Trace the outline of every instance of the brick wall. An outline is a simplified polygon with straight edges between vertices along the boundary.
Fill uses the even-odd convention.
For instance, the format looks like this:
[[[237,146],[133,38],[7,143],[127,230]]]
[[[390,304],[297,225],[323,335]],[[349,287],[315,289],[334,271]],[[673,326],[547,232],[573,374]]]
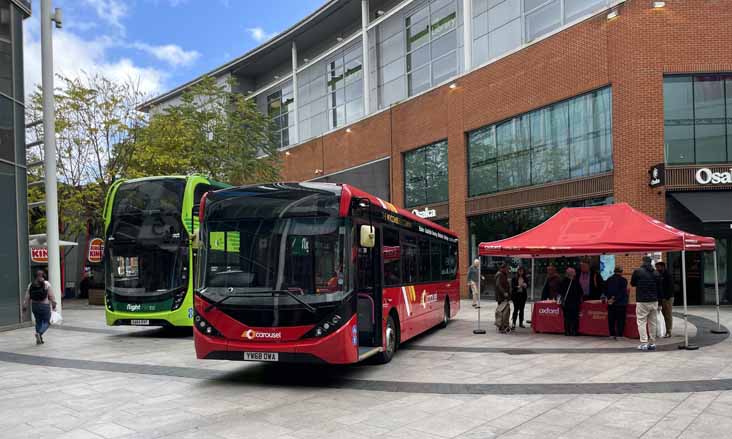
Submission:
[[[665,216],[665,193],[648,187],[646,170],[651,166],[664,160],[663,113],[663,74],[668,73],[684,73],[732,71],[732,10],[729,0],[668,0],[666,8],[655,10],[647,0],[629,0],[620,7],[620,16],[610,22],[601,14],[457,80],[457,88],[442,87],[393,107],[352,126],[351,133],[340,130],[292,149],[285,159],[283,175],[288,181],[314,178],[313,169],[324,169],[326,174],[391,154],[391,193],[393,202],[403,205],[403,152],[446,138],[449,144],[449,207],[451,228],[460,235],[460,270],[463,275],[467,272],[468,242],[465,203],[467,195],[466,132],[606,85],[612,85],[613,107],[613,151],[614,169],[613,188],[616,201],[625,202],[659,219]],[[629,271],[638,264],[638,257],[620,257],[618,261]]]

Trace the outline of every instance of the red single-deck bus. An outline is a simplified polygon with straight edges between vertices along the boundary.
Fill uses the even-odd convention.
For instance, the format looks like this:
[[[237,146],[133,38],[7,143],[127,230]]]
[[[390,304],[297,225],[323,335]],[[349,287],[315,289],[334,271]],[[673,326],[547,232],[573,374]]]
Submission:
[[[325,183],[282,183],[226,189],[207,193],[201,202],[198,282],[194,303],[194,339],[197,358],[280,362],[353,363],[375,355],[380,362],[389,362],[401,343],[437,325],[446,326],[459,309],[457,238],[451,231],[351,186]]]

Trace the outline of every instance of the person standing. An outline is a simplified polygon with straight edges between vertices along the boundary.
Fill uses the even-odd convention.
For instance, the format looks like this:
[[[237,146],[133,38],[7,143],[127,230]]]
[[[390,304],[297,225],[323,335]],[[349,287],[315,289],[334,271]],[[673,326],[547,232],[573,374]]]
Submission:
[[[576,278],[576,269],[569,267],[565,273],[566,276],[560,287],[561,294],[560,303],[564,314],[565,336],[574,336],[578,335],[580,309],[583,298],[583,290]]]
[[[43,335],[50,326],[51,311],[56,309],[56,302],[51,285],[44,277],[45,273],[41,270],[36,271],[36,278],[28,285],[22,306],[24,313],[28,308],[29,303],[35,320],[35,334],[36,344],[44,344]]]
[[[635,270],[631,278],[631,286],[636,287],[636,313],[638,329],[641,343],[637,348],[644,351],[648,350],[652,351],[656,349],[655,341],[657,328],[657,306],[659,299],[659,280],[652,265],[652,259],[647,256],[643,256],[641,267]]]
[[[500,333],[508,333],[511,331],[509,324],[511,312],[509,303],[511,296],[511,286],[508,275],[508,267],[505,262],[500,265],[499,271],[496,274],[495,282],[496,290],[496,300],[498,303],[495,314],[495,324]]]
[[[512,280],[511,289],[512,290],[511,299],[514,305],[512,317],[512,324],[511,329],[515,331],[517,318],[518,317],[520,327],[525,328],[524,323],[524,310],[528,295],[528,287],[530,280],[524,267],[520,266]]]
[[[560,295],[560,291],[562,280],[558,273],[555,265],[551,264],[547,266],[547,278],[544,285],[542,292],[542,300],[556,300]]]
[[[484,280],[485,278],[481,275],[480,270],[480,261],[477,257],[473,262],[468,271],[468,285],[471,293],[472,299],[472,305],[475,309],[479,307],[479,279]]]
[[[619,266],[615,266],[614,273],[607,281],[607,297],[608,311],[609,335],[615,339],[624,336],[625,323],[626,319],[626,311],[628,300],[628,282],[622,274],[624,270]]]
[[[672,276],[668,271],[665,263],[659,260],[655,265],[659,282],[659,296],[662,314],[666,328],[665,338],[671,337],[673,321],[672,311],[675,293]]]

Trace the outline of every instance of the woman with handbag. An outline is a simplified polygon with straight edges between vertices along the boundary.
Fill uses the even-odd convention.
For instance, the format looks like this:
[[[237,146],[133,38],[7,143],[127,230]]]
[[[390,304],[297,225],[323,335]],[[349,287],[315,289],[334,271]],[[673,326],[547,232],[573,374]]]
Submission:
[[[512,316],[512,325],[511,329],[515,331],[517,318],[518,318],[520,327],[525,328],[524,323],[524,310],[528,295],[528,288],[530,281],[525,269],[523,266],[519,266],[515,276],[512,280],[511,291],[511,300],[514,305]]]
[[[43,335],[50,326],[51,316],[51,312],[56,309],[56,301],[50,283],[44,279],[44,273],[41,269],[36,272],[36,278],[28,285],[23,303],[23,311],[26,311],[30,302],[32,312],[35,319],[35,329],[36,327],[35,337],[37,345],[44,344]]]

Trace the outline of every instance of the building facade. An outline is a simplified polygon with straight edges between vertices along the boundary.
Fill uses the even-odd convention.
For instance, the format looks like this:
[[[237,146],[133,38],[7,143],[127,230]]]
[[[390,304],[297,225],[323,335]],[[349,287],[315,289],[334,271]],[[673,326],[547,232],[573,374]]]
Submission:
[[[271,41],[211,73],[217,77],[233,76],[237,89],[249,96],[277,125],[285,180],[341,181],[360,186],[444,224],[459,234],[461,269],[464,273],[480,242],[507,237],[537,225],[562,207],[623,202],[672,225],[718,238],[723,303],[732,303],[732,289],[727,289],[732,231],[732,109],[732,14],[729,2],[708,0],[579,0],[468,0],[332,1]],[[713,256],[689,254],[690,304],[713,302]],[[147,103],[143,108],[154,110],[175,101],[187,84]],[[665,255],[679,280],[680,255]],[[619,256],[616,261],[630,270],[638,259]]]
[[[25,100],[23,82],[23,20],[30,15],[30,2],[18,0],[0,0],[0,203],[3,207],[0,211],[0,278],[0,329],[17,327],[24,319],[20,305],[29,277],[28,219],[25,142]]]

